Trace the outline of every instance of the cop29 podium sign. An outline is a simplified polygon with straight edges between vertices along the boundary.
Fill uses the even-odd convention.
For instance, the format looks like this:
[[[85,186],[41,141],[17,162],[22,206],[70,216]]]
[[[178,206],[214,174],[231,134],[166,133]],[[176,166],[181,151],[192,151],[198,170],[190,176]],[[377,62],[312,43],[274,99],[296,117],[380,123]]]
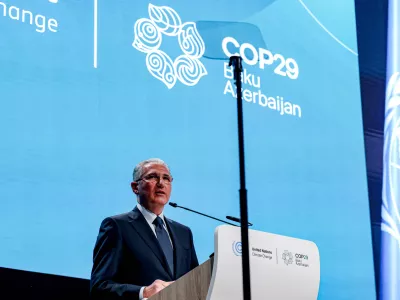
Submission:
[[[318,248],[313,242],[277,235],[249,229],[251,292],[253,300],[272,299],[287,299],[316,300],[318,296],[320,277],[320,260]],[[241,246],[240,239],[240,228],[224,225],[217,228],[215,234],[215,256],[212,276],[207,300],[224,299],[243,299],[242,280]]]

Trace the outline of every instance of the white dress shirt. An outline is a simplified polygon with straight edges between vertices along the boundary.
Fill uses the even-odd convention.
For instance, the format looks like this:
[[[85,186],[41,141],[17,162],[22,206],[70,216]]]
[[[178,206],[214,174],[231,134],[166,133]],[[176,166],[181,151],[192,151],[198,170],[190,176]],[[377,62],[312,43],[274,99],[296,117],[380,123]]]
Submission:
[[[157,217],[157,215],[147,209],[138,203],[137,207],[144,217],[155,236],[157,237],[156,232],[156,227],[153,223],[154,221]],[[166,231],[172,246],[173,248],[173,245],[167,226],[166,226],[164,217],[163,212],[158,216],[162,219],[164,228]],[[141,287],[139,295],[139,300],[143,300],[148,298],[143,298],[143,292],[145,287]]]

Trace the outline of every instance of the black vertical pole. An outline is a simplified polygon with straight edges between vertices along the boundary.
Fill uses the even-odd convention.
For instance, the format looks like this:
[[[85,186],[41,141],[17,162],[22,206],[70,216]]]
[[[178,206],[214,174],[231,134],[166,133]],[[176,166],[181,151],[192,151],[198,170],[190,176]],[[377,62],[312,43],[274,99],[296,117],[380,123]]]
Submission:
[[[241,76],[242,70],[242,58],[239,56],[231,56],[229,62],[229,66],[233,66],[234,78],[237,90],[237,108],[238,130],[239,154],[240,180],[240,188],[239,192],[240,196],[240,208],[241,230],[242,254],[242,264],[243,286],[243,300],[251,300],[250,272],[249,251],[248,224],[248,218],[247,195],[245,176],[245,166],[244,143],[243,121],[242,94],[242,80]]]

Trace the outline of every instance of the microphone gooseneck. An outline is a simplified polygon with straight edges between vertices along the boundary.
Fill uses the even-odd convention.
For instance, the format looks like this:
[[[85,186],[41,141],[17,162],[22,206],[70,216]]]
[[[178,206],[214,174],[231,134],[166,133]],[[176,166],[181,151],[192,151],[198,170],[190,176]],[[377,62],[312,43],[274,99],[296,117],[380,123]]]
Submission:
[[[238,227],[238,225],[228,222],[225,221],[203,213],[190,209],[186,207],[181,206],[176,203],[172,202],[169,202],[169,205],[175,208],[181,208],[189,211],[206,217],[211,219],[216,220],[223,223]]]

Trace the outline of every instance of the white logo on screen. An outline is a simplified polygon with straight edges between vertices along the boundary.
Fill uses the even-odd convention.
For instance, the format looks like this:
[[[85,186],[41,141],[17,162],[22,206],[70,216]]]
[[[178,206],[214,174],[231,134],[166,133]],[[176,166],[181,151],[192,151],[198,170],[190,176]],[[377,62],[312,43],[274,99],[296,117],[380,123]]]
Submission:
[[[207,74],[205,67],[199,60],[203,55],[205,51],[205,44],[197,30],[195,22],[188,22],[182,23],[181,19],[175,10],[167,6],[155,6],[150,3],[148,7],[149,18],[142,18],[137,20],[134,26],[134,40],[131,46],[142,52],[146,53],[146,65],[150,73],[156,78],[161,81],[170,89],[175,85],[178,80],[185,85],[190,86],[196,85],[203,76]],[[176,37],[183,54],[179,56],[173,61],[168,54],[159,49],[165,36]]]

